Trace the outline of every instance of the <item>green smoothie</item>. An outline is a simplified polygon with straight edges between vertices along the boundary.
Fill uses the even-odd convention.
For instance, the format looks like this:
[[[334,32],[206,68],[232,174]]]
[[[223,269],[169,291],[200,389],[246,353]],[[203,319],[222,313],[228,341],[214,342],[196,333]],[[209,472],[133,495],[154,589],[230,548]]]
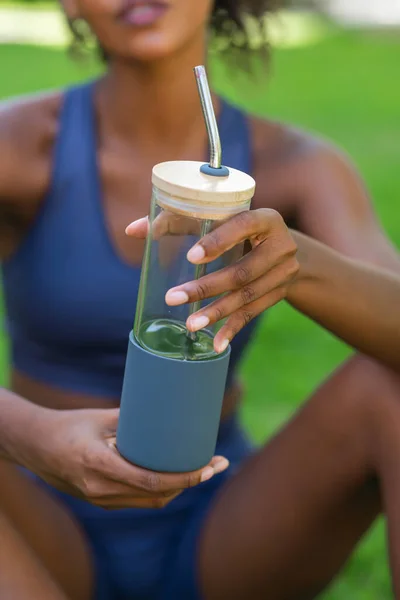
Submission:
[[[178,321],[162,318],[144,322],[140,329],[138,342],[147,350],[161,356],[174,359],[189,360],[206,360],[216,356],[213,346],[213,338],[210,333],[205,330],[197,332],[194,340],[189,338],[185,324]]]

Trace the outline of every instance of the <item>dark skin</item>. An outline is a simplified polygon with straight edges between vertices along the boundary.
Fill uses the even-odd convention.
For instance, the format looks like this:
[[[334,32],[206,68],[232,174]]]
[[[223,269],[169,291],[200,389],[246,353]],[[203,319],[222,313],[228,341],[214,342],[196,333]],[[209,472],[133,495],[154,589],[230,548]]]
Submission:
[[[397,565],[399,535],[395,510],[400,500],[396,478],[399,453],[398,377],[390,368],[358,355],[330,378],[307,403],[298,416],[233,478],[209,512],[200,543],[199,567],[202,589],[207,600],[269,597],[273,600],[312,599],[338,572],[361,537],[382,509],[391,517],[392,564]],[[108,400],[58,390],[13,371],[11,388],[28,403],[3,392],[0,425],[0,475],[2,492],[0,500],[0,563],[10,565],[6,575],[0,570],[1,597],[90,599],[93,578],[89,548],[78,526],[61,506],[15,471],[12,461],[29,467],[56,486],[103,506],[163,506],[184,488],[199,483],[202,473],[170,479],[142,472],[118,458],[113,446],[117,414]],[[105,3],[83,0],[66,2],[68,15],[86,17],[112,57],[109,75],[98,84],[95,97],[98,133],[98,156],[102,179],[104,209],[111,238],[123,261],[140,264],[144,241],[124,236],[125,225],[149,212],[150,180],[142,176],[158,162],[177,159],[205,159],[206,137],[191,68],[204,61],[204,30],[211,2],[190,3],[190,29],[177,18],[186,11],[181,1],[172,2],[171,19],[155,31],[131,32],[112,22]],[[253,208],[267,207],[279,211],[288,222],[345,254],[397,270],[400,264],[396,252],[379,227],[363,185],[346,159],[329,146],[289,127],[251,118],[254,170],[257,187]],[[62,98],[60,92],[0,109],[0,253],[4,259],[16,251],[34,222],[50,184],[53,150]],[[281,280],[285,287],[297,273],[293,260],[293,242],[288,241],[284,228],[278,231],[283,258],[291,260],[290,276]],[[239,384],[226,393],[223,418],[232,413],[240,399]],[[238,308],[235,330],[255,311]],[[76,455],[71,456],[70,432],[74,433]],[[227,466],[221,461],[210,466],[216,473]],[[57,449],[48,432],[59,431]],[[400,583],[394,571],[395,589],[400,595]],[[66,476],[59,476],[61,463]],[[37,441],[47,439],[45,448]],[[258,312],[272,304],[265,302]],[[73,408],[90,409],[74,413]]]

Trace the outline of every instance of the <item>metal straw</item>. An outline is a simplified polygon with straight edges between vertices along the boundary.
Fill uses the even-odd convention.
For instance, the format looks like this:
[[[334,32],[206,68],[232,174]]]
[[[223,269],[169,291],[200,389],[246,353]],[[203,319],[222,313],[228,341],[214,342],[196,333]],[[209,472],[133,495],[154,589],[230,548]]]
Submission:
[[[195,76],[200,98],[205,122],[209,139],[210,153],[210,158],[209,165],[213,168],[220,168],[222,160],[222,150],[218,127],[205,68],[204,66],[198,66],[194,68]],[[200,238],[204,237],[211,230],[212,220],[204,220],[201,227]],[[195,280],[199,279],[206,274],[207,264],[196,265],[195,272]],[[190,304],[189,311],[189,316],[201,309],[201,301]],[[197,333],[187,331],[187,335],[190,340],[195,342],[197,339]]]
[[[210,151],[210,161],[209,163],[212,168],[220,168],[222,161],[222,151],[220,138],[209,86],[206,71],[204,66],[196,66],[194,70],[195,75],[205,122],[209,139]]]

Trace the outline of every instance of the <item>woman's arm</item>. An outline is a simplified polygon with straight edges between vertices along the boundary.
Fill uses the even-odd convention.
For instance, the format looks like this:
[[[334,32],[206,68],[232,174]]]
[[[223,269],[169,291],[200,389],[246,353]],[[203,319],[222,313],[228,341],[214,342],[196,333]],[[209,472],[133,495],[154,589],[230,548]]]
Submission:
[[[297,256],[300,267],[297,278],[288,288],[287,300],[298,310],[317,322],[356,349],[400,370],[400,276],[392,272],[351,259],[304,235],[292,231],[293,236],[298,246]]]
[[[300,161],[297,167],[303,186],[298,179],[298,186],[301,192],[297,197],[296,212],[297,216],[296,229],[316,239],[349,257],[400,273],[400,256],[381,225],[374,209],[373,203],[363,181],[347,156],[333,147],[321,143],[318,150],[308,160]]]
[[[305,132],[281,126],[279,139],[284,139],[290,151],[282,152],[282,160],[271,160],[271,125],[261,120],[256,120],[256,126],[253,130],[253,138],[259,142],[255,150],[255,170],[254,174],[257,184],[256,193],[252,203],[253,209],[266,208],[273,208],[281,213],[289,223],[295,224],[296,229],[350,257],[400,272],[400,257],[381,225],[366,186],[349,157],[343,151],[327,141]]]
[[[396,368],[400,369],[400,278],[397,274],[347,258],[319,242],[298,233],[289,231],[280,215],[275,211],[266,208],[242,213],[224,223],[197,243],[188,253],[188,259],[195,264],[210,263],[232,247],[249,239],[253,249],[234,265],[207,275],[199,280],[186,283],[168,291],[165,301],[170,305],[190,303],[220,296],[213,302],[190,317],[187,322],[188,329],[196,331],[227,317],[226,322],[215,337],[214,345],[217,352],[223,352],[231,339],[253,318],[283,299],[288,299],[296,308],[357,349]],[[140,220],[130,225],[126,233],[145,238],[148,229],[147,220]],[[172,234],[169,227],[164,227],[165,235]]]
[[[52,149],[57,130],[57,121],[60,98],[59,94],[43,97],[28,98],[7,103],[0,103],[0,260],[5,259],[13,253],[36,216],[49,185],[51,174],[51,161]]]
[[[119,409],[87,410],[54,410],[33,404],[0,387],[0,459],[7,460],[27,468],[54,487],[104,508],[162,508],[185,489],[210,479],[216,474],[225,470],[230,464],[222,457],[214,457],[207,466],[194,472],[178,474],[156,473],[134,466],[121,457],[116,449],[115,440]]]
[[[36,429],[38,422],[42,421],[44,423],[45,418],[51,411],[34,404],[23,399],[11,392],[5,389],[0,387],[0,459],[10,460],[21,465],[25,465],[25,454],[29,452],[30,436],[36,438]]]

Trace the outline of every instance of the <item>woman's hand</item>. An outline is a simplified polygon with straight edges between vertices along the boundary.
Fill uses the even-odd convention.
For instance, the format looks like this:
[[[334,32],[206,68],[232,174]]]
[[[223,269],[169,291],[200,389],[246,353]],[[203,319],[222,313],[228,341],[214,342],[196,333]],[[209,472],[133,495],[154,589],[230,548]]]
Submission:
[[[299,267],[296,257],[297,247],[281,216],[276,211],[269,209],[261,209],[241,213],[225,222],[203,238],[188,252],[187,259],[194,264],[204,264],[212,262],[227,251],[247,240],[251,243],[252,250],[236,263],[217,272],[209,274],[198,280],[189,282],[169,290],[166,296],[167,305],[173,306],[200,301],[225,294],[188,318],[187,325],[189,330],[195,332],[225,318],[226,322],[215,337],[214,344],[215,350],[220,353],[224,351],[235,335],[250,321],[264,311],[286,297],[288,288],[297,275]],[[128,235],[145,238],[148,231],[148,219],[140,219],[129,226],[126,231]],[[172,227],[164,223],[160,230],[166,235],[177,235],[176,227],[180,220],[175,220]]]
[[[132,465],[122,458],[115,447],[115,438],[119,409],[54,411],[38,407],[29,432],[24,432],[24,442],[18,445],[17,457],[21,463],[57,489],[83,499],[95,505],[108,509],[131,508],[162,508],[181,493],[186,488],[193,487],[223,471],[230,465],[223,457],[214,457],[208,466],[195,472],[180,474],[157,473]]]

